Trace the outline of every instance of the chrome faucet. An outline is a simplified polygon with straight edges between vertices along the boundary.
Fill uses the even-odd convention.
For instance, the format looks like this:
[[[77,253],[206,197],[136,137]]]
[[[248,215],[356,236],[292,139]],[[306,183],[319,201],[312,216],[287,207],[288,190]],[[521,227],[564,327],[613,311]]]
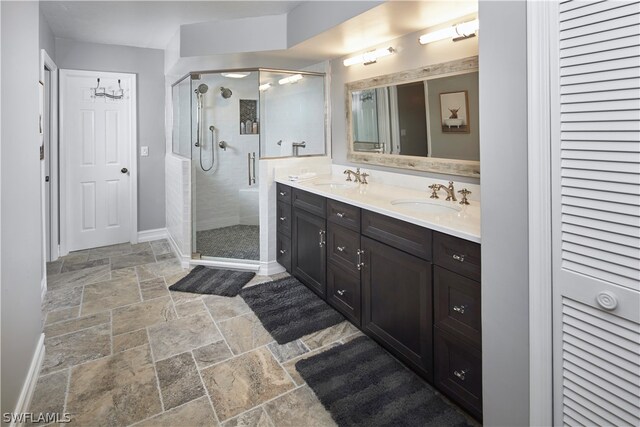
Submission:
[[[349,182],[353,181],[352,176],[352,174],[355,179],[355,182],[363,184],[368,184],[367,179],[366,179],[369,175],[368,173],[360,172],[360,168],[357,168],[355,172],[349,169],[347,169],[342,173],[347,175],[346,181],[350,181]]]
[[[455,190],[453,185],[453,181],[450,181],[448,187],[441,184],[433,184],[428,187],[433,191],[430,198],[435,199],[439,198],[437,192],[441,189],[445,190],[446,194],[447,194],[446,201],[457,201],[455,194]]]

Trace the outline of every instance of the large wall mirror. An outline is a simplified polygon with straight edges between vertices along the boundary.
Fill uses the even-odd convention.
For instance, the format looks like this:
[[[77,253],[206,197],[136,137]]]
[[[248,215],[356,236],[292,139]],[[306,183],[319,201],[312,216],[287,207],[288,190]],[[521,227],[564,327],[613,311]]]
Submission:
[[[479,177],[478,57],[468,58],[434,65],[410,71],[392,74],[346,84],[347,135],[349,139],[348,158],[351,162],[364,163],[465,176]]]

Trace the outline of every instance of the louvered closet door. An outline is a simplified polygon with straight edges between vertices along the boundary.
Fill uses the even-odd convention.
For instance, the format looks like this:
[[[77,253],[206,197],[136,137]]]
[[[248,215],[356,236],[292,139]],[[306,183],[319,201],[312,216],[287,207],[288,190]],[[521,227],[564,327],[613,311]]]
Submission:
[[[558,36],[552,47],[552,148],[554,359],[554,424],[640,426],[640,2],[601,1],[565,1],[555,6],[553,13],[554,34]]]

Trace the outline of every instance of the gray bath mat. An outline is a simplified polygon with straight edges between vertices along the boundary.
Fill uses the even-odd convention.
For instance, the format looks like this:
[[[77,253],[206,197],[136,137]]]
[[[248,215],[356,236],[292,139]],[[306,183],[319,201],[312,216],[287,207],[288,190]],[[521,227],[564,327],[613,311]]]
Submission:
[[[203,294],[211,294],[230,297],[235,297],[240,291],[256,274],[252,272],[227,270],[210,268],[203,266],[196,266],[189,274],[168,288],[172,291],[176,291]]]
[[[296,369],[311,388],[339,426],[470,426],[469,421],[455,408],[444,401],[431,386],[406,368],[368,337],[359,337],[345,344],[338,346],[296,363]]]
[[[306,335],[334,325],[344,321],[344,317],[326,303],[294,277],[288,277],[282,279],[243,289],[240,294],[259,319],[265,328],[279,344],[284,344]]]

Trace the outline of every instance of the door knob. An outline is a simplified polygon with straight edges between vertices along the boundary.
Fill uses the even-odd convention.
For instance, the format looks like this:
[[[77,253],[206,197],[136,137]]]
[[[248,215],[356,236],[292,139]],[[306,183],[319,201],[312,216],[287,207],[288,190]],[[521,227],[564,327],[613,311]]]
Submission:
[[[121,173],[125,174],[129,171],[128,170],[126,167],[121,169]]]

